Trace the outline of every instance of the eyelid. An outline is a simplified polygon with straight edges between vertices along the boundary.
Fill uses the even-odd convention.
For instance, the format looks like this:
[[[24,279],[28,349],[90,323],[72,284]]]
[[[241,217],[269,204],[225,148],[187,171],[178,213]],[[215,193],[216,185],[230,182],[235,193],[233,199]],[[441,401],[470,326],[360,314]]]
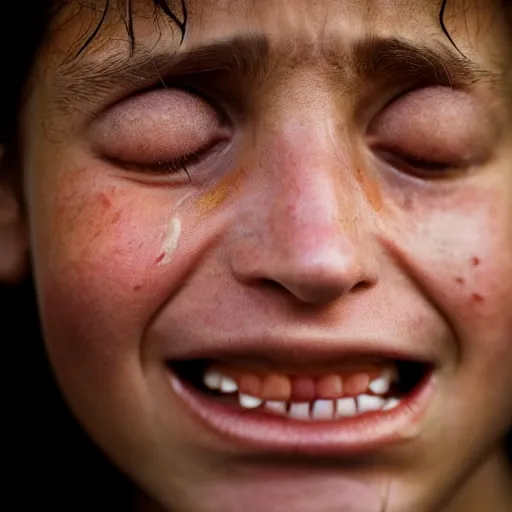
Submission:
[[[139,164],[143,166],[192,156],[206,151],[221,141],[231,137],[232,128],[219,111],[201,96],[182,89],[160,88],[136,95],[115,105],[96,120],[91,127],[91,142],[97,153],[135,165]]]
[[[416,89],[400,96],[381,110],[370,123],[367,138],[368,145],[380,158],[396,168],[415,175],[434,179],[454,177],[480,165],[488,158],[493,146],[491,133],[493,132],[488,113],[469,92],[440,86]]]

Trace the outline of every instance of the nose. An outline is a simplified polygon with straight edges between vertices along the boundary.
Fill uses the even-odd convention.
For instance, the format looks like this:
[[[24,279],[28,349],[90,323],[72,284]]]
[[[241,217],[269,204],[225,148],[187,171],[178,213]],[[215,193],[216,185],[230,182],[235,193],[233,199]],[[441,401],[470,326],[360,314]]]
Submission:
[[[272,283],[304,303],[314,305],[328,304],[348,294],[373,285],[376,280],[375,260],[368,228],[370,223],[362,205],[357,199],[355,174],[349,171],[333,138],[312,126],[290,126],[265,146],[264,168],[259,170],[260,177],[242,217],[230,263],[237,281],[248,283]]]

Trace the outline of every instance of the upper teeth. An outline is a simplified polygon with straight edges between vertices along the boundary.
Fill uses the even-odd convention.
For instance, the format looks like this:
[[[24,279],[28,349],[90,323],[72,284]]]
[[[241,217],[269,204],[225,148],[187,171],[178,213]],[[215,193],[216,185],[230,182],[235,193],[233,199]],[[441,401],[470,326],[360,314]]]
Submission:
[[[228,377],[222,375],[221,380],[220,387],[220,391],[224,393],[233,393],[237,391],[238,391],[238,386],[236,382],[232,379]]]
[[[396,378],[396,373],[390,368],[385,368],[380,376],[376,379],[370,382],[369,387],[370,391],[376,394],[384,394],[388,392],[390,388],[392,383]]]
[[[214,390],[220,390],[221,388],[223,376],[220,373],[214,370],[210,370],[204,373],[204,383],[207,388]]]
[[[380,376],[369,384],[368,389],[376,395],[360,394],[355,397],[347,396],[336,399],[318,399],[306,403],[302,402],[266,400],[239,391],[238,383],[233,379],[211,368],[205,372],[203,380],[207,388],[229,394],[238,393],[238,400],[241,407],[247,409],[254,409],[262,407],[277,414],[300,420],[329,420],[350,417],[372,411],[382,410],[387,411],[396,407],[400,404],[400,400],[394,397],[386,399],[381,396],[374,396],[385,394],[390,390],[391,384],[396,378],[396,372],[390,369],[385,369]]]

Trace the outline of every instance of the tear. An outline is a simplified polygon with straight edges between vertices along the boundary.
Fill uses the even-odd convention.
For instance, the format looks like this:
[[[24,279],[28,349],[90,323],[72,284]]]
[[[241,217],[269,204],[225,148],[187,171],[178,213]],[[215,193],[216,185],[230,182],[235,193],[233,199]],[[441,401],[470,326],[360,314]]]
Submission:
[[[157,260],[157,264],[161,265],[165,265],[171,262],[175,252],[178,247],[181,235],[182,229],[182,222],[178,217],[174,217],[170,221],[163,245],[161,254]]]

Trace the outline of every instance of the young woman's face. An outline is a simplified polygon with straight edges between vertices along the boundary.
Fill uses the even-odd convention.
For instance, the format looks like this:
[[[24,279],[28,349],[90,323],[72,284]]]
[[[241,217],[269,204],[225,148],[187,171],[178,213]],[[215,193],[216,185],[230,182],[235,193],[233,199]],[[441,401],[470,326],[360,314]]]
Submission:
[[[322,0],[189,0],[186,33],[182,42],[182,9],[172,5],[178,24],[149,1],[132,2],[135,46],[131,55],[124,7],[112,7],[91,44],[81,49],[101,18],[105,1],[72,3],[60,11],[36,63],[24,111],[22,136],[31,248],[46,342],[59,382],[75,414],[98,444],[152,499],[167,510],[199,512],[357,511],[378,512],[387,499],[390,512],[433,512],[479,467],[480,482],[499,473],[498,443],[512,423],[512,314],[512,113],[510,87],[511,44],[499,2],[450,0],[444,19],[457,51],[439,24],[440,3],[429,0]],[[377,377],[382,373],[399,380],[389,390]],[[221,392],[206,390],[219,384],[219,373],[225,376]]]

